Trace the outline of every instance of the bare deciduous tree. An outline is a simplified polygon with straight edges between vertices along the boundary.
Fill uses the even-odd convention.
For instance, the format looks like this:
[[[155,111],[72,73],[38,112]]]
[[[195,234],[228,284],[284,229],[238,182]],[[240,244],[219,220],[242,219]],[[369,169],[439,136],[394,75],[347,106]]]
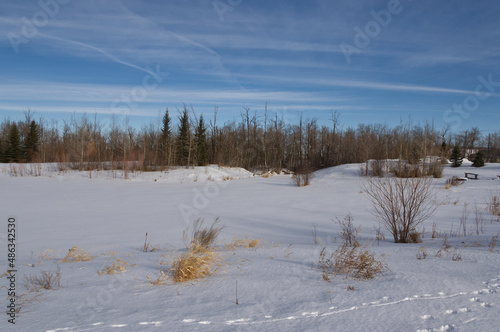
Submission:
[[[410,237],[410,233],[416,229],[421,223],[433,215],[438,205],[435,200],[435,196],[432,178],[422,177],[424,178],[389,178],[385,179],[369,178],[362,184],[365,193],[372,204],[372,213],[392,234],[396,243],[407,243]]]

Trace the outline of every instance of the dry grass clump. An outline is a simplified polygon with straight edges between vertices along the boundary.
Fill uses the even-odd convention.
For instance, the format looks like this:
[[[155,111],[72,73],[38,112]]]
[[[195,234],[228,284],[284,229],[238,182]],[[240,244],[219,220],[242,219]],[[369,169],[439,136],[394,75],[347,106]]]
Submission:
[[[64,259],[60,260],[60,262],[65,263],[71,263],[76,262],[89,261],[93,260],[96,256],[92,256],[85,251],[84,249],[74,246],[74,247],[70,249],[68,253]]]
[[[408,237],[408,242],[411,243],[421,243],[422,241],[421,237],[422,237],[421,233],[416,231],[417,230],[411,230]]]
[[[449,254],[451,246],[448,242],[448,238],[445,236],[444,235],[443,242],[441,248],[437,251],[435,256],[439,258],[441,258],[443,255],[443,253],[447,254],[448,252]]]
[[[134,266],[125,261],[121,259],[116,259],[114,263],[107,267],[102,269],[101,271],[98,271],[98,275],[108,275],[122,273],[126,271],[128,267],[133,266]]]
[[[460,252],[458,251],[458,247],[455,247],[455,248],[452,254],[452,261],[462,261],[462,256]]]
[[[416,257],[419,260],[427,259],[428,255],[426,247],[422,245],[417,252]]]
[[[493,194],[492,194],[488,203],[488,212],[494,215],[499,216],[500,216],[500,198],[497,196]]]
[[[454,176],[450,179],[447,179],[446,182],[445,188],[448,189],[449,189],[453,186],[458,186],[462,184],[464,182],[461,179],[456,176]]]
[[[165,273],[162,271],[160,271],[159,276],[158,278],[154,279],[148,276],[147,277],[151,285],[159,286],[163,285],[168,284],[169,278],[169,276]]]
[[[343,245],[334,252],[332,253],[328,253],[325,246],[320,254],[318,265],[323,271],[323,280],[330,281],[335,275],[346,275],[346,276],[364,280],[373,278],[378,274],[382,273],[386,268],[385,264],[380,258],[376,258],[374,253],[369,251],[365,246],[361,247],[350,247]]]
[[[256,248],[260,245],[263,240],[261,239],[251,239],[247,237],[240,239],[233,237],[230,243],[225,243],[225,249],[228,250],[233,250],[237,248]]]
[[[337,219],[333,221],[340,225],[341,229],[340,235],[342,239],[345,246],[352,247],[358,247],[360,244],[358,240],[358,234],[361,230],[361,226],[355,227],[352,220],[354,220],[351,214],[349,212],[343,220]]]
[[[491,241],[488,246],[489,247],[489,251],[493,253],[495,250],[495,248],[497,244],[498,239],[500,235],[500,233],[499,233],[495,236],[493,236]]]
[[[211,248],[210,249],[200,246],[195,246],[173,260],[170,270],[172,279],[176,283],[199,279],[210,276],[216,272],[222,266],[222,257]]]
[[[61,274],[59,266],[58,266],[56,271],[44,271],[39,275],[31,275],[25,276],[25,281],[24,285],[28,292],[37,292],[43,289],[48,290],[55,290],[61,287],[60,279],[61,281]]]
[[[192,248],[201,247],[207,249],[211,249],[215,244],[218,236],[224,227],[225,226],[219,226],[220,219],[217,217],[214,221],[211,226],[207,228],[203,228],[204,219],[200,218],[197,219],[194,224],[193,229],[192,237],[190,242],[188,248]],[[184,237],[186,237],[186,230],[184,233]]]
[[[148,233],[146,232],[144,245],[143,246],[141,249],[143,252],[152,252],[161,250],[160,246],[158,245],[154,245],[156,246],[151,245],[150,241],[148,241],[147,236],[148,238]]]
[[[224,227],[219,225],[219,218],[216,218],[212,224],[208,227],[203,227],[204,220],[200,218],[194,223],[191,240],[187,246],[187,251],[176,257],[172,261],[171,266],[167,273],[161,271],[158,279],[153,280],[149,278],[151,283],[155,285],[161,285],[167,282],[169,277],[176,283],[195,280],[213,275],[222,265],[222,257],[215,250],[218,236]],[[187,229],[183,235],[185,242]]]

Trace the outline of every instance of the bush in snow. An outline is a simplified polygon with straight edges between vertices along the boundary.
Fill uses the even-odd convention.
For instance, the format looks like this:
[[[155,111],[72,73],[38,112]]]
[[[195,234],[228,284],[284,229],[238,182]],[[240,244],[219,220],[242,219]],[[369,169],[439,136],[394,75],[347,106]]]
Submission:
[[[341,226],[341,230],[340,235],[343,241],[343,245],[350,247],[358,247],[360,244],[357,238],[358,233],[361,229],[361,227],[355,227],[353,223],[353,218],[351,214],[349,214],[342,220],[336,217],[336,222]]]
[[[329,253],[325,246],[320,254],[318,265],[323,270],[323,279],[329,281],[337,275],[344,275],[358,279],[371,279],[375,277],[375,275],[382,273],[386,268],[385,263],[379,258],[375,257],[374,253],[368,250],[365,246],[361,247],[349,247],[345,245],[341,245],[334,253]]]
[[[393,236],[396,243],[406,243],[411,242],[410,233],[415,230],[424,221],[433,215],[437,207],[433,187],[432,178],[399,178],[377,179],[369,178],[361,185],[372,204],[372,213],[390,232]]]
[[[55,290],[60,288],[61,286],[60,282],[61,278],[60,268],[58,266],[56,271],[48,272],[50,271],[44,271],[39,275],[33,275],[25,276],[25,281],[24,285],[26,289],[30,292],[37,292],[43,289],[48,290]]]
[[[312,179],[314,170],[312,166],[307,162],[304,162],[302,165],[296,168],[293,175],[292,174],[292,178],[299,187],[306,186],[310,184],[310,180]]]

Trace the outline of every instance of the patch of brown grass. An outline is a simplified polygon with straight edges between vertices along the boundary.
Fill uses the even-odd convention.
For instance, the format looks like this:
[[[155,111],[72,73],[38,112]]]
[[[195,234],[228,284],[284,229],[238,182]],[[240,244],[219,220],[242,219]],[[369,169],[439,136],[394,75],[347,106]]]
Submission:
[[[188,281],[199,279],[213,275],[222,265],[222,257],[211,248],[206,248],[202,246],[194,246],[184,253],[174,259],[172,263],[169,271],[174,282],[178,283]]]
[[[148,278],[153,285],[162,285],[167,283],[170,278],[176,283],[195,280],[207,277],[213,275],[222,265],[222,256],[215,251],[217,239],[219,234],[224,227],[218,225],[219,218],[215,219],[211,226],[207,227],[203,227],[204,220],[200,218],[194,223],[191,239],[188,241],[187,250],[183,253],[173,258],[170,268],[166,271],[161,271],[157,279]],[[184,241],[187,242],[187,233],[188,229],[186,229],[183,234]],[[163,261],[160,265],[164,265]]]
[[[346,275],[346,276],[364,280],[373,278],[378,274],[382,273],[386,269],[386,265],[381,259],[381,257],[377,258],[373,252],[370,252],[366,246],[360,247],[349,247],[345,245],[339,247],[334,253],[328,253],[325,246],[320,254],[318,265],[323,271],[323,279],[329,281],[337,275]]]
[[[68,253],[64,259],[60,260],[60,262],[65,263],[69,263],[86,261],[90,261],[94,259],[95,257],[86,252],[84,249],[74,246],[74,247],[70,249]]]
[[[98,275],[108,275],[122,273],[126,271],[128,267],[133,266],[136,264],[131,265],[131,264],[121,259],[115,259],[114,263],[109,266],[104,268],[100,271],[98,271]]]
[[[154,279],[149,276],[147,276],[148,279],[151,285],[159,286],[167,284],[169,280],[169,276],[165,273],[162,271],[160,271],[158,278]]]
[[[264,241],[261,239],[251,239],[247,237],[240,239],[233,237],[230,243],[225,243],[225,249],[228,250],[234,250],[237,248],[256,248]]]

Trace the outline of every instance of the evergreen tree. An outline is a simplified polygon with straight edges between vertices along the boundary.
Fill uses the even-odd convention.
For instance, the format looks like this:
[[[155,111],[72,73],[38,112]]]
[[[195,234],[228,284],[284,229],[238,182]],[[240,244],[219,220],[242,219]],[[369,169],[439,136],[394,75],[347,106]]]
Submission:
[[[451,155],[450,160],[452,163],[452,167],[460,167],[462,163],[463,159],[461,155],[460,148],[457,146],[455,146],[453,150]]]
[[[179,133],[177,139],[177,160],[179,165],[185,165],[189,166],[190,148],[189,116],[186,107],[183,112],[179,119],[180,122],[179,127]]]
[[[15,122],[11,126],[9,133],[9,137],[8,144],[5,154],[5,158],[7,162],[19,162],[21,152],[20,143],[20,137],[18,128]]]
[[[165,114],[163,118],[163,126],[161,131],[160,144],[160,156],[162,161],[162,165],[170,165],[171,149],[171,119],[169,116],[169,112],[167,108]]]
[[[206,127],[203,119],[203,115],[201,115],[199,121],[198,125],[196,129],[195,137],[196,143],[196,154],[198,166],[205,166],[208,161],[208,152],[206,138]]]
[[[480,150],[476,155],[476,156],[472,165],[474,167],[481,167],[485,166],[484,157],[483,153]]]
[[[38,151],[39,141],[39,131],[38,126],[35,121],[31,121],[28,134],[27,135],[24,143],[23,150],[23,155],[24,159],[28,162],[31,162],[34,156]]]

